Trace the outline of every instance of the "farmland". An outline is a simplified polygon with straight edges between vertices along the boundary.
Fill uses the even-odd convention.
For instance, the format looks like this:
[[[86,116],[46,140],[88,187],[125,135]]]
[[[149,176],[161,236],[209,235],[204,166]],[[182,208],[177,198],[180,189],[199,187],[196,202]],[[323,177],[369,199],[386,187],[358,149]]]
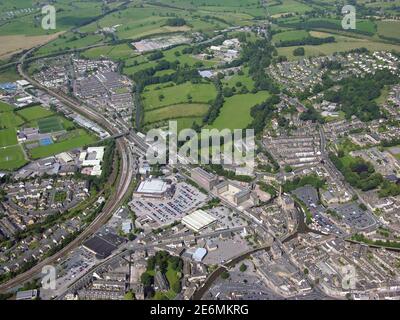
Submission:
[[[261,91],[255,94],[238,94],[226,99],[219,115],[210,127],[215,128],[221,130],[225,128],[232,129],[236,129],[245,128],[252,122],[252,118],[250,114],[250,111],[253,106],[266,100],[270,96],[268,92]]]
[[[145,123],[149,123],[156,122],[164,120],[173,119],[192,117],[199,117],[205,114],[209,107],[207,104],[177,104],[175,105],[171,105],[167,107],[154,109],[145,113]]]
[[[398,21],[379,21],[377,22],[378,28],[378,35],[390,38],[400,39],[400,22]]]
[[[307,45],[303,46],[305,50],[305,55],[308,56],[329,55],[338,52],[343,52],[359,48],[366,48],[372,51],[387,50],[389,51],[394,50],[400,51],[400,45],[391,44],[387,43],[382,43],[371,39],[364,39],[356,38],[345,36],[341,36],[335,35],[336,41],[335,43],[328,43],[316,46]],[[296,47],[283,47],[277,49],[279,54],[285,56],[290,60],[294,60],[300,58],[293,55],[293,51]],[[323,35],[327,36],[331,36],[333,34],[318,32],[317,35],[319,36]],[[313,36],[316,34],[313,30],[309,33]]]
[[[174,104],[186,103],[190,100],[194,103],[207,103],[216,98],[216,90],[214,86],[209,83],[193,84],[187,81],[186,83],[178,85],[169,84],[148,86],[145,90],[142,97],[146,111]]]

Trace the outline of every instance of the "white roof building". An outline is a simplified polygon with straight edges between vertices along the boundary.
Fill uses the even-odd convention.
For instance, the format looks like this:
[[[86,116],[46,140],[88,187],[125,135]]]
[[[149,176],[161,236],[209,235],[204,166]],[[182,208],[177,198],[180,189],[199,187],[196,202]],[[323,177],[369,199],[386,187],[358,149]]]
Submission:
[[[200,209],[184,217],[181,222],[187,227],[192,230],[196,232],[197,232],[206,227],[210,225],[216,221],[216,218],[215,218],[203,210]]]
[[[169,186],[166,182],[160,179],[149,179],[140,183],[139,187],[137,188],[136,193],[139,194],[146,196],[155,197],[162,197],[165,193],[168,190]]]

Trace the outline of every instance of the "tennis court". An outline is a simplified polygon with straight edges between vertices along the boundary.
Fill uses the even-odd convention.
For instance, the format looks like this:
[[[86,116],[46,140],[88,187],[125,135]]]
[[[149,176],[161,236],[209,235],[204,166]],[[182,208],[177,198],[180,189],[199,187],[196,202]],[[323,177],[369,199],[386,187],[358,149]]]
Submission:
[[[49,137],[41,139],[40,140],[39,142],[41,146],[47,146],[53,144],[53,142],[51,138]]]

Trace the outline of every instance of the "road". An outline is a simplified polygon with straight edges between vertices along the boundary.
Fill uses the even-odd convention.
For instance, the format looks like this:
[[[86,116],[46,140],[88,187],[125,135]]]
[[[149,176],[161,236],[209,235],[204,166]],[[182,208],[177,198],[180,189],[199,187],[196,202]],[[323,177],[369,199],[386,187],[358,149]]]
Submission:
[[[23,273],[18,275],[4,284],[0,285],[0,292],[7,292],[21,285],[36,275],[39,274],[44,266],[53,264],[61,258],[66,256],[70,251],[79,246],[89,237],[95,233],[103,224],[105,224],[122,202],[129,189],[130,184],[134,175],[133,164],[134,166],[134,158],[129,148],[129,143],[125,137],[122,137],[117,140],[116,145],[118,151],[121,156],[121,168],[119,178],[113,194],[112,193],[102,211],[87,228],[72,241],[61,250],[52,256],[45,259],[37,264],[29,270]],[[23,78],[31,83],[38,88],[46,92],[59,100],[72,110],[81,114],[95,122],[106,130],[112,135],[121,133],[110,122],[101,115],[86,107],[82,108],[76,101],[59,93],[44,87],[27,75],[23,69],[24,59],[33,49],[31,49],[21,57],[18,66],[18,71]]]
[[[150,244],[138,244],[136,240],[136,242],[129,242],[119,247],[118,251],[117,251],[111,256],[107,258],[101,262],[65,288],[64,292],[60,293],[56,300],[62,300],[65,295],[68,291],[75,290],[79,288],[80,284],[89,282],[91,280],[94,273],[100,270],[104,267],[120,259],[124,256],[131,254],[138,250],[145,250],[150,249],[155,247],[164,246],[170,244],[182,242],[184,237],[187,240],[196,239],[200,239],[213,238],[227,233],[243,231],[244,226],[233,228],[213,231],[209,233],[197,235],[192,234],[188,235],[182,234],[176,234],[159,241],[155,241]]]
[[[369,204],[365,201],[361,192],[355,188],[354,188],[348,183],[343,175],[336,167],[332,162],[329,157],[327,150],[325,133],[322,126],[319,131],[320,133],[322,158],[324,159],[325,167],[329,172],[334,179],[341,184],[354,195],[357,195],[358,201],[364,204],[368,209]],[[377,220],[373,214],[370,214],[374,221],[374,224],[367,226],[366,229],[374,226],[377,224]]]

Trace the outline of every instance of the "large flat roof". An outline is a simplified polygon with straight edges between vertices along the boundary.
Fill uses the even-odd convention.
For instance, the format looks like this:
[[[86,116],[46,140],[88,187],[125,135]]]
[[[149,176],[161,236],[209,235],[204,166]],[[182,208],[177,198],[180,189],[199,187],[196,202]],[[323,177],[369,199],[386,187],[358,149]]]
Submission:
[[[189,228],[195,231],[198,231],[211,224],[216,221],[216,218],[215,218],[203,210],[200,209],[186,216],[182,219],[182,223],[188,227]]]
[[[146,180],[140,183],[140,184],[137,190],[138,193],[162,193],[166,191],[168,187],[168,184],[164,181],[160,179],[153,179],[149,180]]]

